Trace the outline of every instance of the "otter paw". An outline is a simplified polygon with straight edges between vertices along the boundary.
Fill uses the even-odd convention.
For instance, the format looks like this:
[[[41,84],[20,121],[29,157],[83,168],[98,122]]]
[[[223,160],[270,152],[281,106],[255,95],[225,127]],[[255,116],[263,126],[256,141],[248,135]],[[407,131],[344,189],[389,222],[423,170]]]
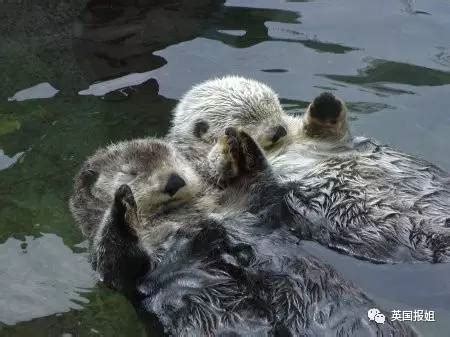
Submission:
[[[116,205],[124,209],[124,211],[129,210],[135,209],[137,208],[135,200],[131,189],[128,185],[124,184],[118,188],[118,189],[115,194],[115,201]]]
[[[264,171],[268,165],[264,154],[262,150],[253,139],[253,138],[243,131],[230,127],[225,130],[225,134],[221,137],[208,155],[208,161],[213,173],[212,177],[218,179],[220,184],[244,176],[248,176],[252,174]]]
[[[232,161],[232,166],[237,168],[237,173],[238,175],[250,173],[265,170],[267,163],[264,153],[252,137],[245,132],[234,128],[227,128],[225,131],[229,156]]]
[[[234,128],[230,128],[225,129],[226,143],[227,149],[230,159],[231,160],[237,164],[240,162],[240,154],[241,152],[240,145],[238,137],[238,131]]]
[[[114,204],[112,210],[113,223],[119,228],[125,230],[126,234],[134,234],[133,225],[137,223],[137,205],[135,200],[131,188],[125,184],[120,186],[117,190],[115,194]]]

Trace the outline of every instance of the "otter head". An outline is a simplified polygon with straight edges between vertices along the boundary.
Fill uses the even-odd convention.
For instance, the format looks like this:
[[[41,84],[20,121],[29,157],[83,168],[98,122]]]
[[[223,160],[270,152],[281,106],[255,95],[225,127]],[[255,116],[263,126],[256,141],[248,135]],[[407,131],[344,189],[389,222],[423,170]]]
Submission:
[[[288,129],[284,117],[284,113],[276,93],[268,86],[258,81],[236,76],[227,76],[222,78],[210,80],[196,85],[185,94],[175,109],[171,129],[169,133],[169,138],[173,138],[175,142],[187,144],[194,148],[200,147],[209,148],[216,143],[226,128],[231,127],[243,130],[255,139],[263,149],[270,151],[282,143],[287,137]]]
[[[304,131],[308,137],[326,139],[341,139],[348,133],[347,116],[347,110],[344,102],[329,92],[325,92],[317,96],[309,106],[307,109],[304,119]]]
[[[130,187],[136,201],[138,213],[146,215],[191,201],[199,193],[201,181],[197,174],[184,157],[175,150],[170,144],[154,139],[140,139],[116,144],[107,149],[108,167],[103,168],[96,184],[97,188],[108,191],[111,196],[121,185],[126,184]]]

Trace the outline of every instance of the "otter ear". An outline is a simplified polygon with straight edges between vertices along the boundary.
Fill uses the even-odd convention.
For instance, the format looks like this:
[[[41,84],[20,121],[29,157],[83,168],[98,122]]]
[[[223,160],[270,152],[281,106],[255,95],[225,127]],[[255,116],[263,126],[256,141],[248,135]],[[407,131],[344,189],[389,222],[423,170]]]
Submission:
[[[204,134],[209,130],[209,125],[206,121],[202,120],[198,120],[194,123],[193,134],[196,138],[201,139]]]

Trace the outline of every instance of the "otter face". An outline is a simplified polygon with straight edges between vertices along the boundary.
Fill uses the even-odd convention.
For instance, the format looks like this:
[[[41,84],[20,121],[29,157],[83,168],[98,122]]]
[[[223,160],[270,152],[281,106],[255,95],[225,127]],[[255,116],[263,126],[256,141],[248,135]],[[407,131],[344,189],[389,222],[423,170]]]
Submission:
[[[254,138],[264,150],[271,151],[276,146],[281,145],[286,137],[288,129],[284,119],[284,113],[276,93],[268,86],[255,80],[234,76],[226,76],[226,77],[210,80],[199,84],[190,89],[183,97],[175,109],[169,137],[173,137],[178,143],[185,143],[193,147],[200,145],[213,146],[227,127],[232,127],[243,130]]]
[[[174,207],[182,203],[190,201],[200,190],[201,181],[197,174],[184,157],[168,144],[154,140],[135,140],[128,142],[120,143],[107,149],[108,166],[102,169],[95,187],[100,190],[107,191],[111,197],[121,185],[126,184],[130,187],[136,201],[138,213],[148,215],[158,210]]]
[[[338,139],[343,137],[347,132],[347,110],[343,101],[332,94],[328,92],[324,92],[315,98],[313,102],[309,106],[306,112],[305,121],[305,126],[304,126],[307,136],[315,138],[333,138]]]
[[[278,119],[274,121],[270,120],[261,121],[257,124],[248,124],[244,126],[240,126],[241,123],[232,123],[229,125],[222,125],[211,128],[207,121],[201,120],[197,120],[194,124],[192,132],[194,137],[200,140],[202,140],[210,144],[214,144],[221,140],[218,136],[227,128],[238,128],[242,131],[244,131],[253,137],[264,150],[269,152],[277,146],[282,144],[288,134],[288,129],[284,120]],[[212,132],[216,129],[215,134]]]

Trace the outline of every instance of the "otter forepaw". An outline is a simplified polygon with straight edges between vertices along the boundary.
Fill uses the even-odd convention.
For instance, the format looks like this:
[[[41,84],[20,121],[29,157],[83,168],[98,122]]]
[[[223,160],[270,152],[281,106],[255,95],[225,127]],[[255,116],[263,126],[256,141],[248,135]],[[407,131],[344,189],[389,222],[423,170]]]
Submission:
[[[264,171],[268,165],[264,154],[262,150],[253,139],[253,138],[243,131],[229,126],[225,131],[223,136],[219,138],[217,143],[208,155],[209,163],[219,178],[219,182],[223,183],[243,176],[248,176],[252,174]]]
[[[82,185],[85,186],[89,187],[89,188],[93,186],[97,180],[99,175],[98,172],[95,171],[91,169],[86,169],[81,172],[79,177]]]
[[[137,222],[137,205],[135,200],[131,189],[128,185],[124,184],[119,187],[116,192],[115,195],[113,210],[113,214],[114,222],[119,228],[128,229],[128,233],[130,231],[133,223]]]
[[[250,135],[243,131],[230,127],[225,130],[225,134],[228,153],[231,161],[231,167],[236,168],[236,172],[238,176],[244,174],[252,173],[264,170],[267,166],[267,162],[264,153]]]
[[[136,201],[135,200],[131,189],[128,185],[124,184],[118,188],[118,189],[115,194],[115,199],[116,205],[124,208],[124,210],[132,210],[137,209]]]
[[[239,164],[240,160],[240,156],[241,152],[240,145],[238,138],[238,131],[234,128],[229,127],[225,130],[226,142],[231,161],[236,162],[234,163]]]
[[[263,151],[252,137],[243,131],[239,131],[238,136],[240,147],[240,154],[243,159],[241,169],[247,172],[257,172],[262,171],[266,169],[268,165],[267,160]]]

